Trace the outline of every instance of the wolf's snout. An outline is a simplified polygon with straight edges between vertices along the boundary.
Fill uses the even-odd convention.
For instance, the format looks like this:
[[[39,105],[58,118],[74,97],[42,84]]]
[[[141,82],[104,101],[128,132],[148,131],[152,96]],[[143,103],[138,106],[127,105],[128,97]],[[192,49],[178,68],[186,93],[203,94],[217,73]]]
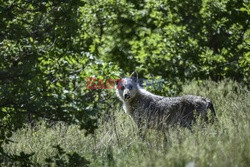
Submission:
[[[130,95],[126,94],[124,96],[125,99],[129,99],[130,97]]]

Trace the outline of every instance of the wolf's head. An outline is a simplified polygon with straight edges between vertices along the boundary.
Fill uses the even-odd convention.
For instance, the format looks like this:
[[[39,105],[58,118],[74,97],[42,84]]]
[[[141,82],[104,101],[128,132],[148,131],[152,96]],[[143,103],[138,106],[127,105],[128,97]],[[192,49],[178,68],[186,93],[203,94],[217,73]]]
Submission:
[[[116,93],[119,98],[123,101],[128,101],[132,99],[134,98],[132,97],[135,97],[138,91],[138,86],[137,84],[138,80],[138,76],[136,72],[133,72],[129,78],[124,78],[116,81]]]

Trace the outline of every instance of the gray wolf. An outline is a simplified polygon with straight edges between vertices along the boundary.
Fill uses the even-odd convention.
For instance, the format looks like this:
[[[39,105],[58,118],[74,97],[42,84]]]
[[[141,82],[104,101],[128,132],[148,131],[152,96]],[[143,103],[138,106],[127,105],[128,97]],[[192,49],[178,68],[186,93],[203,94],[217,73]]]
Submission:
[[[136,72],[133,72],[129,78],[124,78],[120,80],[116,81],[116,93],[118,97],[123,103],[123,108],[125,112],[129,114],[137,125],[139,129],[145,125],[147,128],[162,129],[166,128],[170,126],[178,124],[182,126],[190,128],[195,120],[196,119],[195,114],[202,117],[203,119],[207,120],[207,110],[210,109],[214,117],[216,114],[212,103],[210,99],[204,97],[191,95],[187,95],[178,97],[165,97],[156,95],[149,92],[139,86],[138,81],[138,76]]]

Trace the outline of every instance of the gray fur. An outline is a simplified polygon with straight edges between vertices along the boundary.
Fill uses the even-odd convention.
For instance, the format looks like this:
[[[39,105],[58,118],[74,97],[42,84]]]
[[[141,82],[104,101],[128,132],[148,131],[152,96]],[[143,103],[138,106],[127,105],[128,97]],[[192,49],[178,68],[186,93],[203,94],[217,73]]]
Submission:
[[[132,118],[135,121],[139,128],[143,125],[145,125],[149,128],[153,128],[160,129],[165,128],[172,125],[179,124],[182,126],[191,127],[192,122],[195,121],[194,111],[197,111],[197,114],[202,116],[202,118],[207,119],[207,111],[209,108],[215,117],[215,111],[212,103],[210,99],[199,96],[189,95],[178,97],[166,97],[155,95],[141,88],[137,83],[138,78],[137,73],[133,72],[130,78],[125,78],[120,81],[122,82],[117,82],[116,88],[116,93],[118,97],[123,103],[123,108]]]

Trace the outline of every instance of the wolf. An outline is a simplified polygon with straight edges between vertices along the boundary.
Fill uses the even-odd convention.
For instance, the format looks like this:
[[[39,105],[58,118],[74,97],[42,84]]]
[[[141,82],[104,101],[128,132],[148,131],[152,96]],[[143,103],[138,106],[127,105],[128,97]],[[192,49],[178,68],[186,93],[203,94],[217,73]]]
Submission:
[[[212,101],[209,99],[204,97],[191,95],[187,95],[178,97],[166,97],[160,96],[153,94],[146,90],[140,87],[138,83],[138,74],[134,71],[129,78],[124,78],[116,81],[116,94],[119,99],[123,102],[123,108],[126,113],[132,118],[137,125],[139,129],[144,126],[147,128],[151,128],[161,130],[163,130],[171,126],[178,124],[182,126],[190,128],[197,117],[195,116],[197,115],[202,117],[202,119],[206,120],[208,119],[207,114],[208,109],[210,109],[214,118],[216,115],[215,110]]]

